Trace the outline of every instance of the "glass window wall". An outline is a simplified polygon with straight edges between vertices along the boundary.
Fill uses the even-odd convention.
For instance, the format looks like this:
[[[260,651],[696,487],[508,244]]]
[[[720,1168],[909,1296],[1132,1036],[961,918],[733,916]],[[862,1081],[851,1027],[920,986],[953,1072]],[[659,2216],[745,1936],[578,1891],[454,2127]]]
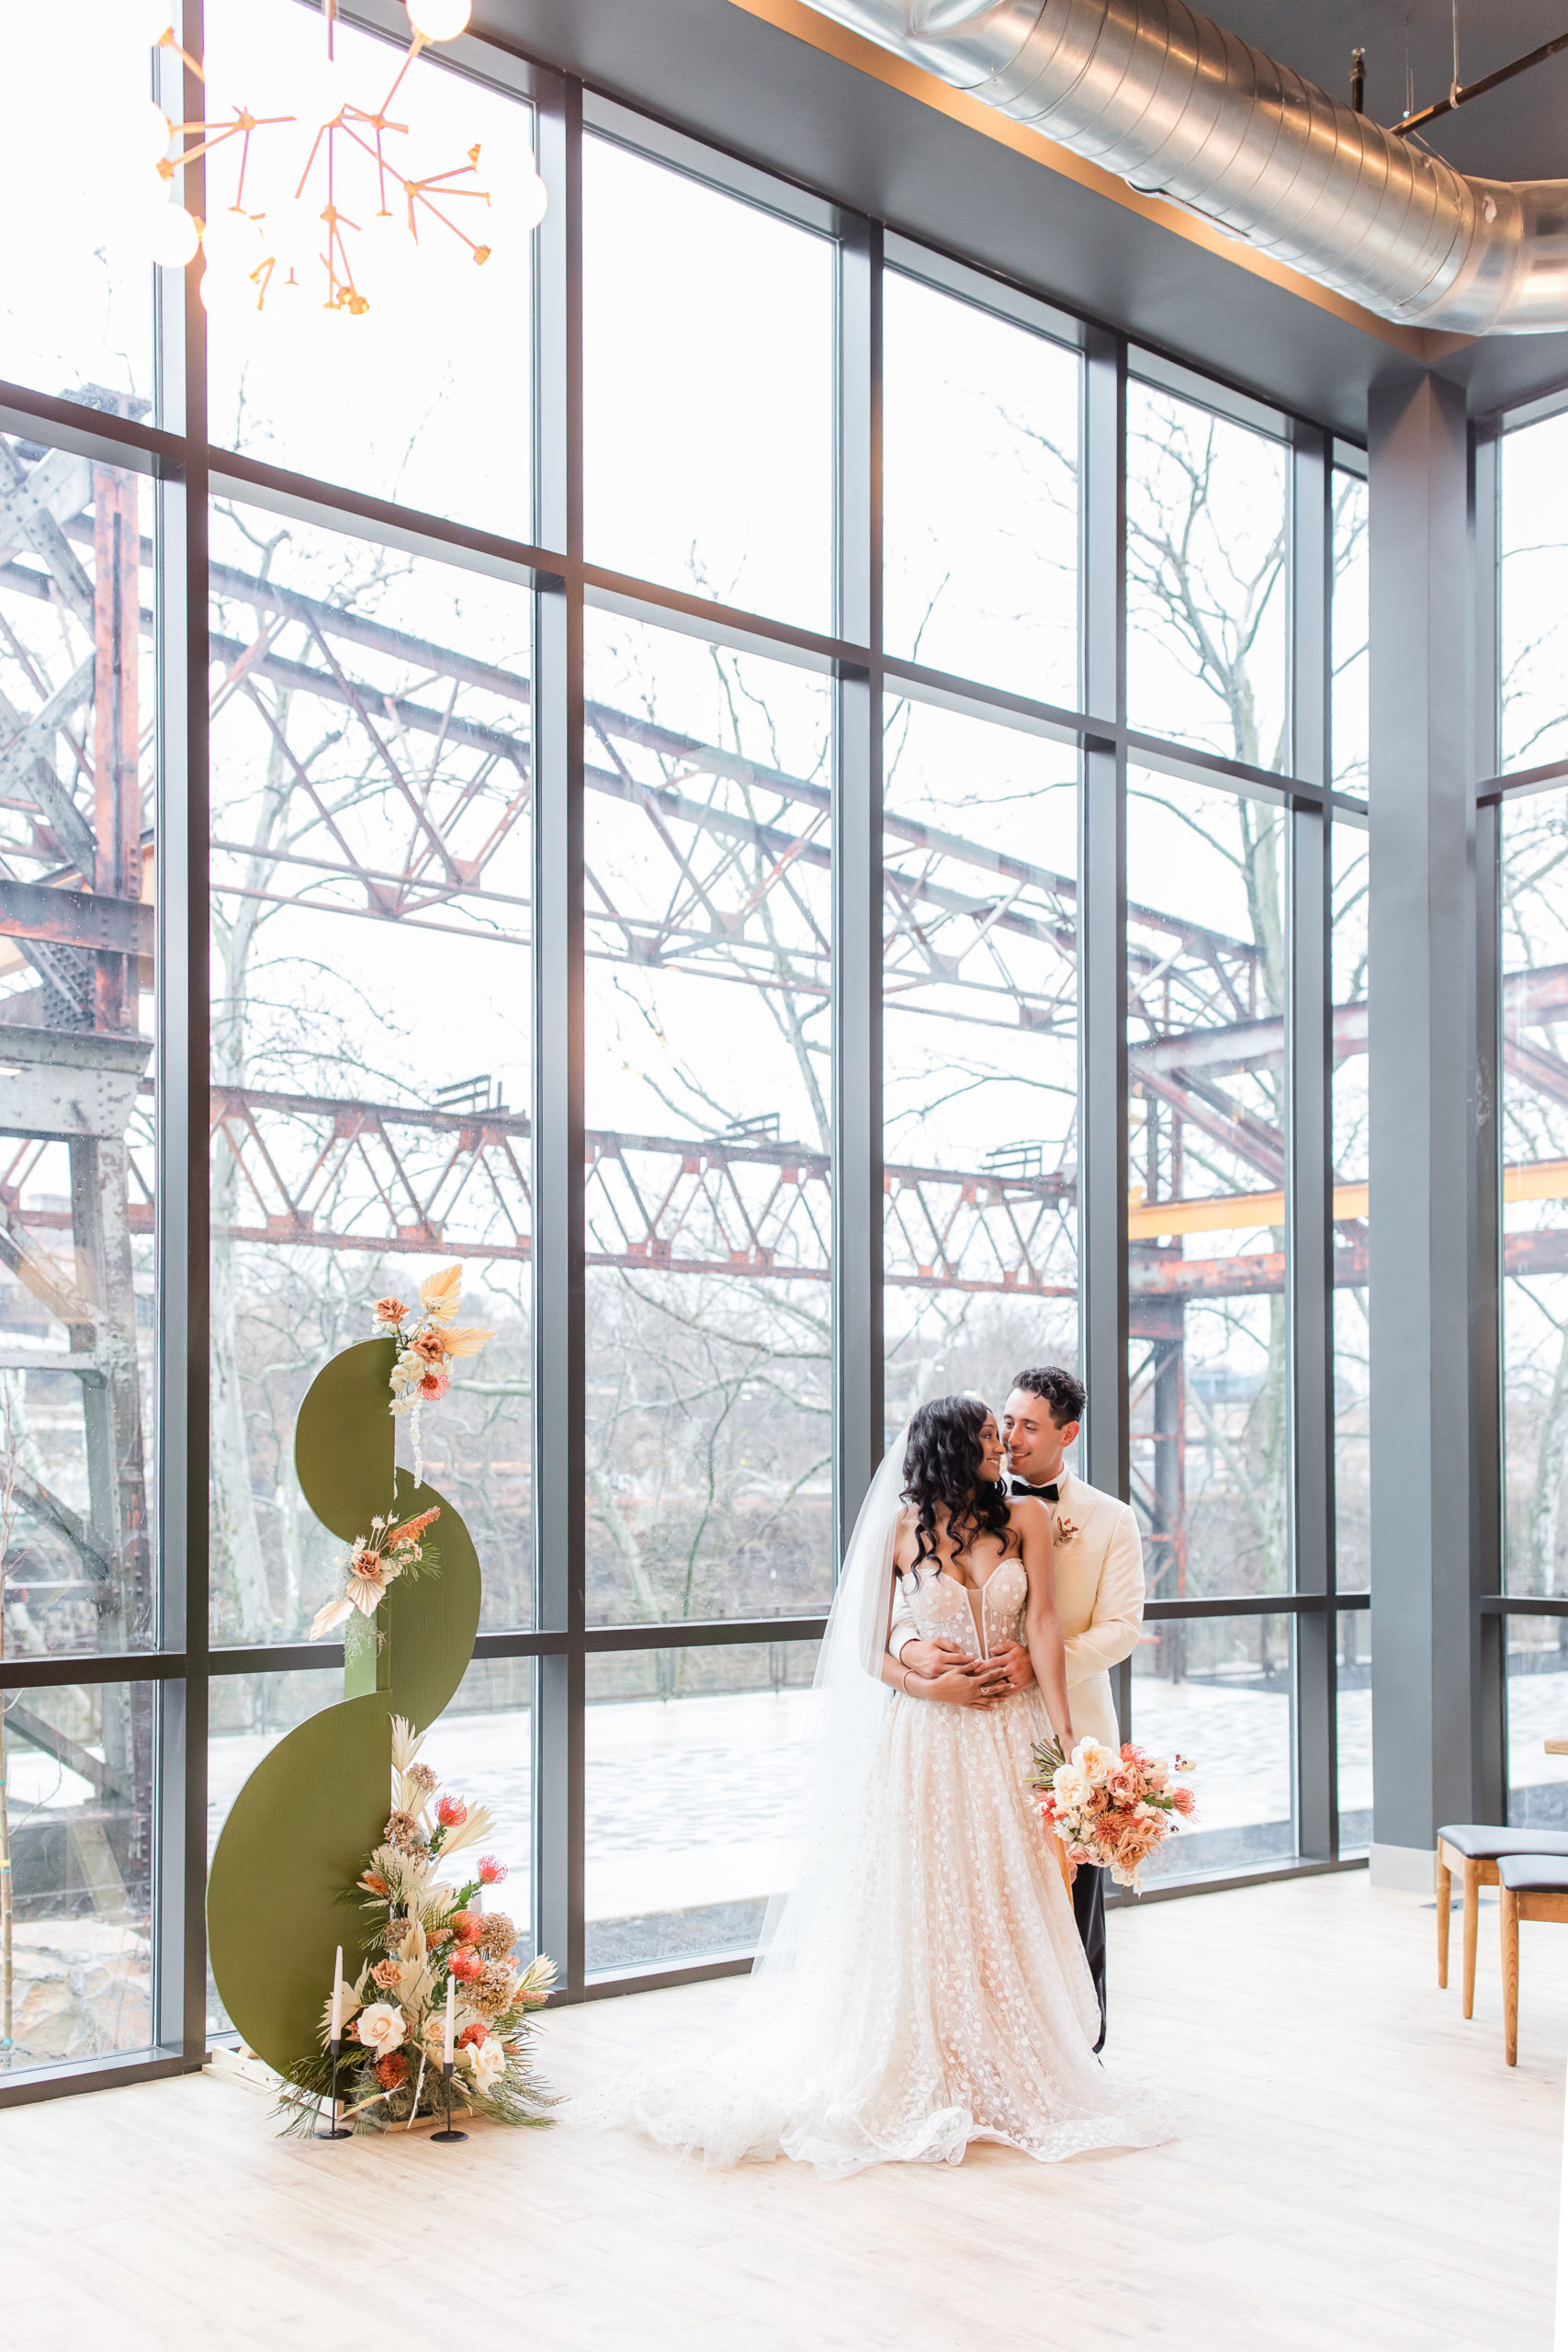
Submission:
[[[513,1911],[561,1966],[563,1993],[743,1961],[790,1865],[817,1644],[867,1466],[849,1439],[945,1388],[1002,1396],[1021,1363],[1099,1359],[1090,1413],[1126,1407],[1151,1589],[1163,1605],[1132,1666],[1135,1733],[1200,1756],[1200,1825],[1165,1866],[1179,1878],[1288,1866],[1296,1850],[1298,1757],[1325,1756],[1333,1680],[1295,1702],[1291,1616],[1294,1534],[1287,1466],[1290,1394],[1286,1152],[1294,1111],[1287,908],[1304,920],[1271,786],[1292,742],[1290,602],[1328,590],[1292,572],[1285,440],[1141,382],[1118,445],[1063,319],[953,263],[864,287],[866,223],[603,107],[585,139],[559,83],[471,43],[465,74],[427,57],[411,71],[432,162],[479,143],[489,254],[433,223],[413,254],[374,232],[360,305],[255,307],[216,238],[206,305],[163,301],[162,383],[210,393],[211,435],[147,472],[152,267],[84,229],[97,182],[39,229],[71,300],[22,301],[0,471],[12,535],[0,561],[0,1133],[2,1742],[15,1885],[9,2066],[196,2064],[222,2012],[179,1979],[209,1839],[266,1747],[341,1690],[334,1653],[305,1644],[332,1555],[291,1475],[294,1415],[315,1368],[369,1328],[370,1302],[457,1261],[466,1318],[495,1330],[423,1432],[431,1478],[468,1520],[486,1576],[477,1655],[431,1743],[439,1770],[496,1813]],[[351,96],[396,54],[346,24],[332,79],[312,11],[209,0],[213,89],[293,74]],[[1126,471],[1134,772],[1080,705],[1083,577],[1124,551],[1082,537]],[[1335,859],[1336,1184],[1365,1184],[1359,834]],[[1123,1183],[1130,1155],[1128,1317],[1105,1256],[1079,1259],[1080,1216]],[[1335,649],[1342,711],[1355,695],[1356,498],[1341,497]],[[1364,1812],[1351,1762],[1365,1623],[1349,1613],[1339,1673],[1342,1835]],[[1517,1001],[1532,1054],[1549,1047],[1551,936],[1532,937]],[[1364,1384],[1339,1409],[1342,1563],[1351,1534]],[[882,500],[847,393],[886,385]],[[1355,1297],[1366,1206],[1335,1198],[1343,1300]],[[531,543],[569,496],[581,459],[586,549]],[[101,47],[106,107],[168,66]],[[881,513],[886,619],[875,641],[863,633]],[[1327,821],[1323,781],[1292,778],[1291,823]],[[85,402],[67,451],[37,393]],[[861,1287],[882,1227],[884,1329]],[[544,221],[527,228],[535,144],[550,182]],[[206,1785],[184,1754],[186,1723],[206,1725]],[[80,1684],[90,1651],[114,1652],[116,1682]],[[1517,888],[1551,901],[1540,859]]]
[[[886,1390],[889,1426],[897,1426],[925,1396],[972,1387],[1000,1405],[1020,1365],[1077,1360],[1077,764],[1075,755],[1030,734],[904,699],[889,706],[884,756],[884,1052]]]

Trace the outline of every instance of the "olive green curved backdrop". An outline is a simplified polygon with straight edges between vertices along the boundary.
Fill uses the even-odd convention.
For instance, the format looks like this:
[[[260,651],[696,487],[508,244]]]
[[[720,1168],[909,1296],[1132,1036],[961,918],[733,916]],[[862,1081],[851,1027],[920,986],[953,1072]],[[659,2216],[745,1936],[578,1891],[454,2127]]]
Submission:
[[[233,1803],[211,1863],[206,1912],[212,1972],[227,2014],[251,2048],[280,2072],[316,2050],[333,1977],[334,1949],[343,1944],[345,1973],[355,1974],[363,1958],[357,1906],[344,1900],[383,1833],[389,1805],[389,1716],[400,1713],[423,1730],[451,1701],[470,1657],[479,1619],[481,1580],[478,1559],[462,1519],[438,1491],[398,1470],[394,1500],[395,1424],[389,1409],[395,1342],[386,1338],[351,1347],[324,1366],[300,1405],[294,1463],[313,1515],[345,1544],[368,1533],[373,1514],[409,1516],[438,1505],[442,1515],[430,1533],[439,1555],[439,1574],[393,1582],[377,1614],[383,1643],[356,1611],[345,1629],[345,1698],[286,1735],[253,1771]]]

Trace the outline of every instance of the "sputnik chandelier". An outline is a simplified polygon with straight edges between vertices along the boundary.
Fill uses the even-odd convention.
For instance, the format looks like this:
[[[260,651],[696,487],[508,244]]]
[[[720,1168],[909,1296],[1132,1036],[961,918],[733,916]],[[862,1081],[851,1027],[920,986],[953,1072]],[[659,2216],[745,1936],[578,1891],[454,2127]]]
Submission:
[[[412,36],[394,78],[378,105],[361,105],[332,89],[329,113],[257,116],[245,105],[231,105],[226,117],[175,123],[156,106],[150,107],[148,137],[165,198],[152,207],[148,240],[157,264],[179,269],[203,254],[203,301],[239,295],[258,313],[300,299],[308,277],[321,268],[324,310],[359,318],[371,305],[355,275],[355,255],[397,228],[399,216],[416,247],[422,225],[446,230],[483,266],[492,249],[463,226],[457,211],[466,203],[490,207],[491,192],[478,183],[480,147],[469,147],[465,163],[446,171],[415,177],[388,141],[411,138],[418,85],[404,84],[425,46],[458,36],[469,20],[472,0],[406,0]],[[143,0],[150,44],[171,49],[205,85],[204,65],[180,47],[173,28],[174,0]],[[166,198],[177,171],[208,158],[206,219]],[[529,171],[518,226],[531,230],[546,210],[546,190],[536,171]],[[325,0],[326,56],[334,68],[336,0]],[[299,125],[284,178],[286,126]],[[227,165],[234,167],[231,186],[219,184]]]

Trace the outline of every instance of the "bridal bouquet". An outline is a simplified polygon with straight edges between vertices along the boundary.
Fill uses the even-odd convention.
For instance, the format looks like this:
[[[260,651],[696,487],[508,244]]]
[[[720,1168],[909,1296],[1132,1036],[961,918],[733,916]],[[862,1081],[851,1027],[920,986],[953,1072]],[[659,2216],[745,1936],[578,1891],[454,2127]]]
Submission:
[[[408,2125],[444,2110],[443,2059],[448,1985],[454,1990],[454,2105],[509,2124],[540,2123],[551,2100],[534,2076],[529,2048],[530,2013],[544,2003],[554,1979],[554,1964],[542,1955],[522,1969],[515,1955],[516,1926],[503,1912],[482,1910],[483,1892],[505,1880],[505,1867],[488,1854],[450,1878],[446,1871],[455,1856],[479,1844],[492,1826],[485,1808],[439,1794],[436,1774],[418,1759],[421,1745],[404,1718],[392,1718],[391,1809],[383,1836],[355,1885],[372,1919],[367,1958],[352,1985],[344,1983],[338,2089],[344,2119],[360,2131]],[[331,1998],[323,2008],[321,2052],[294,2068],[282,2097],[290,2130],[308,2132],[331,2086]]]
[[[1141,1867],[1196,1809],[1192,1790],[1174,1784],[1173,1775],[1190,1773],[1196,1768],[1188,1758],[1155,1758],[1130,1742],[1114,1750],[1089,1737],[1078,1742],[1068,1758],[1053,1740],[1035,1747],[1036,1774],[1028,1784],[1037,1792],[1043,1822],[1064,1844],[1069,1861],[1108,1867],[1115,1883],[1141,1892]]]

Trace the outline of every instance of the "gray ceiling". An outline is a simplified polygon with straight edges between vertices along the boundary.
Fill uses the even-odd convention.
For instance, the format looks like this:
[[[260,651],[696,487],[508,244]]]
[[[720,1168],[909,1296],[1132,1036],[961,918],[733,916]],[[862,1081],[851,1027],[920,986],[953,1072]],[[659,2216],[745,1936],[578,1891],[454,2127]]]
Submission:
[[[1016,278],[1075,309],[1352,436],[1363,434],[1371,386],[1413,364],[1396,345],[1072,181],[723,0],[475,0],[474,25],[736,153],[808,183],[849,205]],[[1370,51],[1369,108],[1392,120],[1403,108],[1404,19],[1409,13],[1418,103],[1447,92],[1449,0],[1224,0],[1224,21],[1328,88],[1347,90],[1349,52],[1358,40]],[[1568,176],[1568,52],[1435,128],[1457,164],[1495,176]],[[1473,413],[1502,407],[1568,383],[1568,332],[1470,342],[1439,361],[1440,371],[1464,383]],[[1478,35],[1483,0],[1461,0],[1462,72],[1478,73],[1568,28],[1568,0],[1486,0],[1487,44]]]
[[[1351,51],[1358,44],[1367,51],[1367,113],[1388,124],[1404,112],[1407,68],[1413,75],[1416,103],[1420,107],[1447,96],[1452,71],[1451,0],[1212,0],[1204,11],[1333,94],[1348,97]],[[1498,178],[1568,177],[1568,51],[1441,119],[1423,134],[1433,150],[1463,171]],[[1459,0],[1460,79],[1467,84],[1568,30],[1568,0]]]

